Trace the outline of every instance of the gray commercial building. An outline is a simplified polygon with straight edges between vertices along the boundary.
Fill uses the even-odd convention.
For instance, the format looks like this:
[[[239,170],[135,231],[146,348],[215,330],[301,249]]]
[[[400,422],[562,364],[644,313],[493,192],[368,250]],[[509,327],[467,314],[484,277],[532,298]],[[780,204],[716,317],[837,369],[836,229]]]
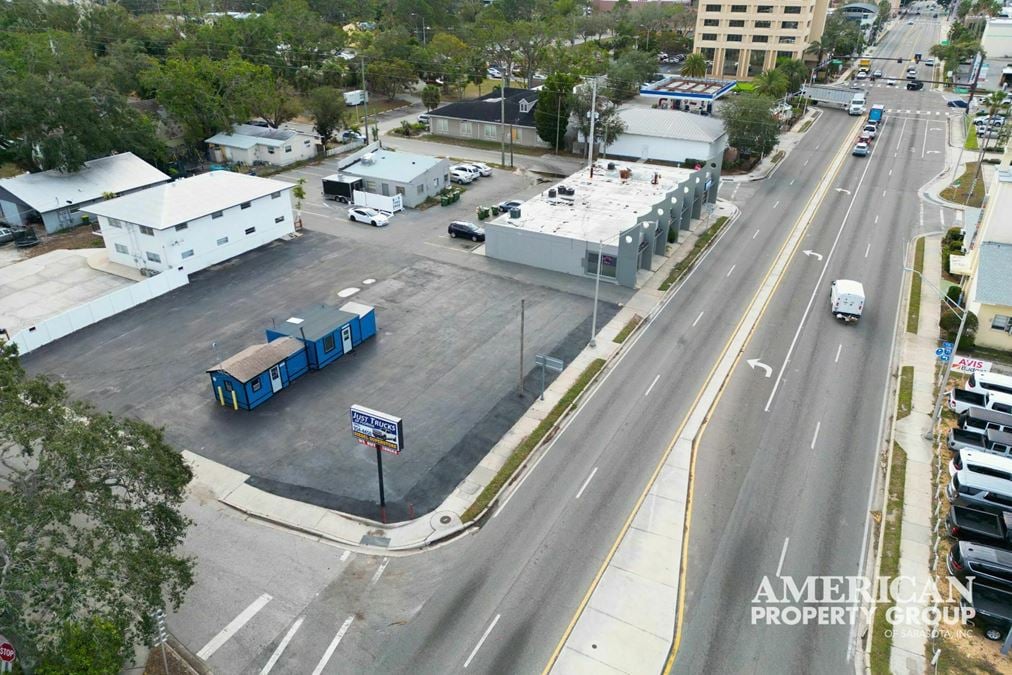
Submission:
[[[49,234],[80,224],[87,210],[87,206],[171,181],[170,177],[130,152],[87,161],[77,172],[66,172],[55,170],[27,174],[0,180],[0,215],[7,223],[25,226],[37,213]]]
[[[362,177],[366,192],[388,196],[401,194],[404,207],[416,207],[430,197],[435,197],[449,185],[449,160],[405,152],[382,149],[375,143],[338,162],[338,168],[341,174]]]
[[[704,166],[697,170],[638,163],[628,164],[599,160],[592,169],[584,169],[547,189],[509,214],[505,214],[486,224],[486,253],[489,257],[579,276],[595,277],[600,263],[600,279],[636,289],[663,261],[669,241],[676,241],[681,230],[687,229],[691,220],[700,218],[716,199],[719,183],[715,167]]]

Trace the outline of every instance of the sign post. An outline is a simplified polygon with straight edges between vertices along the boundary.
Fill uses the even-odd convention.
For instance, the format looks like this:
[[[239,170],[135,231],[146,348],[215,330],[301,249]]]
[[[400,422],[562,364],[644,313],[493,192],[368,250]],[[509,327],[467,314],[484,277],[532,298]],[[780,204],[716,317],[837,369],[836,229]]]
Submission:
[[[541,389],[540,400],[544,401],[545,381],[545,373],[546,369],[558,373],[563,371],[564,363],[562,360],[539,354],[535,356],[535,365],[541,367]]]
[[[16,651],[10,641],[2,635],[0,635],[0,672],[11,672],[13,668],[13,663],[16,659]]]
[[[395,455],[399,455],[403,447],[403,419],[358,405],[352,405],[350,409],[352,432],[358,442],[376,450],[379,494],[379,503],[381,514],[381,519],[386,523],[385,502],[385,495],[382,464],[382,451],[388,452]]]

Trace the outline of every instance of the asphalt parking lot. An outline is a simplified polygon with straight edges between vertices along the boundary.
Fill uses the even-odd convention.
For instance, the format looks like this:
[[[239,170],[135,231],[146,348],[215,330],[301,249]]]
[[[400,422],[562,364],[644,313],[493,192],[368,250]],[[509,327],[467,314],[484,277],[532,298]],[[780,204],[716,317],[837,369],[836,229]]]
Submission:
[[[25,356],[25,366],[34,373],[47,373],[64,381],[72,394],[110,412],[137,416],[163,428],[169,442],[250,474],[250,482],[272,492],[374,519],[378,518],[375,454],[352,439],[347,408],[355,402],[403,417],[406,442],[402,455],[384,457],[388,517],[394,521],[431,511],[480,460],[531,403],[541,382],[531,365],[538,352],[571,361],[589,339],[593,288],[589,281],[492,260],[471,250],[477,245],[445,238],[452,207],[396,215],[387,228],[379,229],[337,218],[306,219],[305,235],[293,241],[278,242],[194,275],[189,285]],[[353,288],[361,289],[350,298],[377,307],[378,336],[320,372],[311,372],[253,412],[220,407],[213,398],[205,368],[249,345],[264,341],[264,329],[313,303],[343,304],[341,292]],[[602,284],[599,326],[610,320],[629,290]],[[525,299],[525,394],[518,395],[520,300]],[[485,178],[482,186],[506,199],[514,196],[512,183]],[[537,192],[524,178],[503,173],[519,189]],[[455,207],[473,213],[474,203],[465,196]]]

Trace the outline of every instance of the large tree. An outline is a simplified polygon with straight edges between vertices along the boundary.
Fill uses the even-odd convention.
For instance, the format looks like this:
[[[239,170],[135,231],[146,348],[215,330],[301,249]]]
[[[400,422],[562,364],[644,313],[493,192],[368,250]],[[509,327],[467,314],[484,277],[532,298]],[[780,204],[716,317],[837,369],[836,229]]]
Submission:
[[[772,98],[779,98],[783,96],[787,93],[789,85],[788,79],[784,73],[776,69],[770,69],[759,74],[753,79],[754,91],[758,94],[768,96]]]
[[[656,70],[656,59],[646,52],[630,51],[620,57],[609,66],[607,73],[607,95],[614,100],[627,100],[639,94],[640,83],[648,81]]]
[[[728,133],[728,144],[746,155],[767,154],[775,147],[779,138],[780,126],[771,113],[774,102],[770,97],[749,93],[744,93],[727,100],[722,109],[726,129]]]
[[[325,142],[330,139],[334,131],[338,129],[344,123],[345,107],[342,91],[333,87],[324,86],[313,90],[307,98],[307,104],[308,110],[315,120],[315,129]]]
[[[177,553],[189,522],[179,511],[192,473],[179,454],[164,441],[161,431],[137,420],[117,418],[70,399],[62,385],[25,375],[13,343],[0,343],[0,540],[0,624],[30,671],[39,662],[53,664],[56,673],[67,643],[105,643],[95,656],[107,659],[110,643],[123,661],[135,644],[151,637],[150,615],[167,605],[178,608],[192,581],[193,561]],[[90,667],[73,672],[108,672],[93,662]],[[122,642],[107,639],[109,627],[123,636]]]
[[[686,77],[693,78],[700,78],[705,77],[708,71],[708,68],[705,57],[699,52],[690,54],[686,57],[681,70],[681,74]]]
[[[570,118],[572,92],[577,80],[576,76],[566,73],[552,73],[545,81],[539,93],[538,102],[534,113],[535,123],[539,137],[544,141],[551,144],[557,151],[563,147]]]
[[[619,116],[617,106],[598,92],[595,102],[596,110],[596,118],[594,124],[594,133],[595,147],[603,144],[605,149],[617,139],[626,130],[626,126]],[[589,85],[584,85],[579,88],[572,98],[572,109],[578,129],[583,138],[587,139],[590,135],[590,115],[593,96]]]

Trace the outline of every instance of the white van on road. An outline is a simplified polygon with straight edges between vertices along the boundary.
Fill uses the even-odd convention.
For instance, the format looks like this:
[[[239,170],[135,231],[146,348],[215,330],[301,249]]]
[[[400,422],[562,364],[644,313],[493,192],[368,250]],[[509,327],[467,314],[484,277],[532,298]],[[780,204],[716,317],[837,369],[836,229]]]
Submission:
[[[863,312],[865,297],[863,286],[860,282],[851,280],[841,279],[832,282],[831,293],[831,310],[835,317],[847,322],[856,321],[860,318]]]

